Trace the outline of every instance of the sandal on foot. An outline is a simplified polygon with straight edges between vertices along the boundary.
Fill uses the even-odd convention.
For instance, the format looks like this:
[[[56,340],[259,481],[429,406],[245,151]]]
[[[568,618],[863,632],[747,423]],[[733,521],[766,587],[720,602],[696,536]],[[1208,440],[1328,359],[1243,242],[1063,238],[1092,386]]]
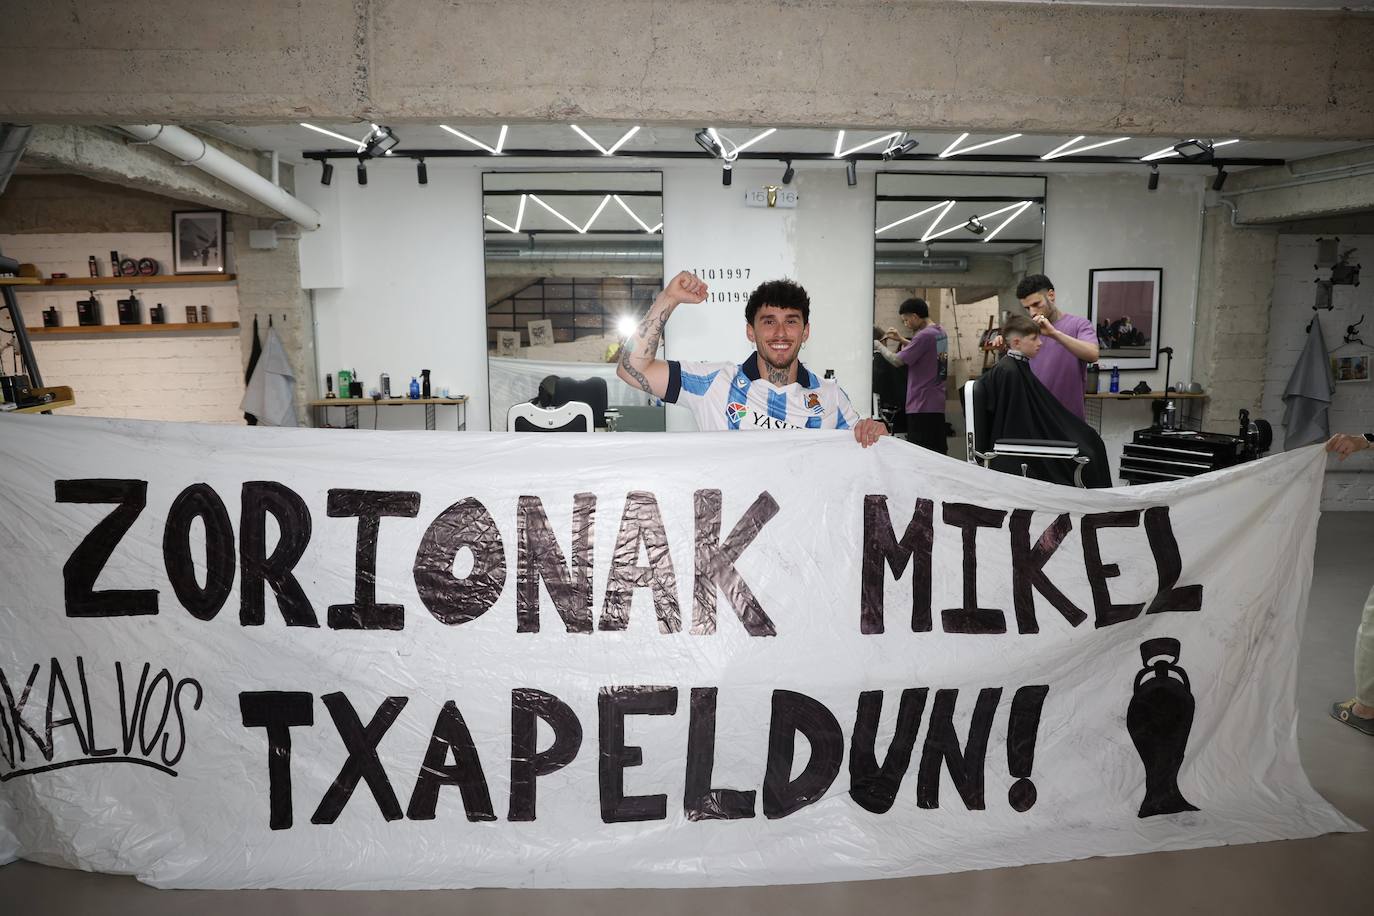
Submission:
[[[1367,735],[1374,737],[1374,717],[1363,717],[1356,714],[1353,708],[1356,701],[1353,699],[1333,704],[1330,715],[1335,719],[1346,724]]]

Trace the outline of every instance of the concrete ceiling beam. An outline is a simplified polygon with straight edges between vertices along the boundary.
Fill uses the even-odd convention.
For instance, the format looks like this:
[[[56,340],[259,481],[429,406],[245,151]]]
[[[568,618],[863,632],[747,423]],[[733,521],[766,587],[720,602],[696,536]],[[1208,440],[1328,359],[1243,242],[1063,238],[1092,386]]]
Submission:
[[[0,56],[0,118],[20,121],[117,122],[361,120],[558,121],[861,127],[900,125],[915,129],[1340,140],[1374,138],[1374,16],[1357,12],[954,2],[950,0],[841,0],[780,4],[774,0],[589,0],[554,5],[541,0],[374,0],[368,4],[351,0],[222,0],[190,15],[169,15],[165,0],[130,0],[76,16],[50,3],[18,2],[7,12],[5,53]]]

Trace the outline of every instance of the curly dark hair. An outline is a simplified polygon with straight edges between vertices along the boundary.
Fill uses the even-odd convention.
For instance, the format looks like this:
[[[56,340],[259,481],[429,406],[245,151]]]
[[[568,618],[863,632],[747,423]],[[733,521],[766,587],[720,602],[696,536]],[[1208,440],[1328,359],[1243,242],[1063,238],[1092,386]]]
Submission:
[[[923,319],[929,319],[929,308],[927,302],[921,298],[910,298],[901,303],[898,310],[899,315],[914,314]]]
[[[745,313],[746,322],[752,325],[757,312],[765,305],[785,309],[793,309],[801,312],[804,325],[809,324],[810,299],[804,288],[793,281],[785,279],[763,282],[751,294],[747,302]]]
[[[1016,298],[1019,300],[1040,292],[1054,291],[1055,287],[1052,282],[1046,275],[1039,274],[1025,276],[1018,284],[1016,290]]]

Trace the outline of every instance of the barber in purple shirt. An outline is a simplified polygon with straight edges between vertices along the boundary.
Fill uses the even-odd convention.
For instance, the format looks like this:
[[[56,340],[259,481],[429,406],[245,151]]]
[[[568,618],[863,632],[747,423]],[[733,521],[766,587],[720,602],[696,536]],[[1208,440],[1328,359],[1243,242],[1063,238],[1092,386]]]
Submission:
[[[1043,344],[1037,356],[1029,361],[1032,371],[1060,403],[1078,418],[1085,418],[1084,400],[1086,365],[1099,359],[1098,337],[1092,323],[1086,318],[1061,312],[1056,306],[1054,286],[1046,275],[1029,275],[1018,284],[1015,295],[1041,329]]]

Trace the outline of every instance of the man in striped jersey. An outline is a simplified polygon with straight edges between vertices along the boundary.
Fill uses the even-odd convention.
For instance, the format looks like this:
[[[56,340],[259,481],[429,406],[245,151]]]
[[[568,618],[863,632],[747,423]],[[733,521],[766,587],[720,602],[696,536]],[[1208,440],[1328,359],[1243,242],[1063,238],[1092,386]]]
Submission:
[[[656,298],[644,320],[622,348],[617,375],[627,383],[665,401],[689,407],[701,431],[738,430],[852,429],[857,442],[867,448],[888,431],[881,420],[860,419],[843,391],[833,379],[820,379],[799,361],[800,348],[809,336],[809,298],[802,287],[788,279],[763,283],[750,295],[745,312],[747,336],[757,351],[742,363],[662,361],[655,356],[668,318],[679,304],[701,302],[706,298],[707,285],[690,272],[680,272]]]

